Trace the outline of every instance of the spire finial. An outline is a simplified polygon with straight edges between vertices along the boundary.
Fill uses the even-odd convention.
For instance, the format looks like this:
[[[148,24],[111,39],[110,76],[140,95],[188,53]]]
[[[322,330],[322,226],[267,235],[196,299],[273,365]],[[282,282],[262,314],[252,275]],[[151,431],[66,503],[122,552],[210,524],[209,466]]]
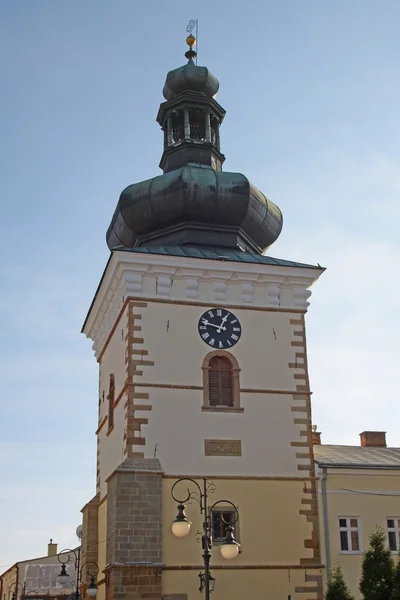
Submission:
[[[185,57],[190,61],[197,56],[197,54],[193,49],[196,43],[196,38],[192,33],[194,28],[196,28],[196,33],[197,31],[197,20],[195,20],[191,19],[188,24],[186,28],[187,33],[189,33],[188,37],[186,38],[186,42],[189,47],[189,50],[185,53]]]

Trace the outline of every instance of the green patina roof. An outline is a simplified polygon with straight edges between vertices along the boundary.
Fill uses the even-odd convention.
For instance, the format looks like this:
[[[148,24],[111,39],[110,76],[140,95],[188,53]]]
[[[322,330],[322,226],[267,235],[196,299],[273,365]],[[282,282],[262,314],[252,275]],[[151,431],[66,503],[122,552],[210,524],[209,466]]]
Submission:
[[[163,246],[159,247],[141,247],[128,249],[116,247],[112,249],[115,251],[120,251],[145,254],[153,254],[185,257],[214,260],[261,264],[291,267],[298,267],[325,270],[319,265],[313,265],[287,260],[274,258],[270,256],[259,255],[238,250],[223,248],[214,248],[206,247],[202,248],[185,246]]]

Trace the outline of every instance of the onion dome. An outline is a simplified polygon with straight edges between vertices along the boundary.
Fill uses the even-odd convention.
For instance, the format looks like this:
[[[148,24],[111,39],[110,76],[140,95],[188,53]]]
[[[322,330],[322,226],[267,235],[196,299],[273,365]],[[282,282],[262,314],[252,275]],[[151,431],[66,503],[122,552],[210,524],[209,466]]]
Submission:
[[[193,166],[186,166],[140,183],[128,186],[122,193],[113,218],[107,233],[107,241],[110,249],[118,247],[132,248],[136,246],[189,245],[208,245],[221,247],[240,248],[249,252],[261,253],[276,240],[282,229],[282,214],[279,208],[254,186],[241,173],[231,173]]]
[[[164,99],[171,100],[182,92],[189,90],[202,93],[207,97],[212,98],[217,94],[219,87],[219,83],[217,79],[206,67],[195,64],[193,59],[196,57],[196,52],[192,49],[196,42],[194,35],[189,35],[186,40],[190,48],[185,55],[188,59],[188,64],[171,71],[167,75],[163,91]]]
[[[163,130],[164,146],[160,166],[163,170],[163,174],[143,182],[130,185],[122,192],[107,233],[107,244],[110,249],[123,248],[165,246],[222,247],[260,254],[266,250],[280,235],[283,219],[280,209],[250,182],[245,175],[221,171],[225,158],[220,149],[220,127],[226,112],[214,98],[219,86],[217,79],[204,67],[198,67],[192,60],[197,56],[193,49],[195,38],[191,35],[186,39],[189,49],[186,53],[187,65],[168,74],[164,90],[165,101],[160,105],[157,120]]]

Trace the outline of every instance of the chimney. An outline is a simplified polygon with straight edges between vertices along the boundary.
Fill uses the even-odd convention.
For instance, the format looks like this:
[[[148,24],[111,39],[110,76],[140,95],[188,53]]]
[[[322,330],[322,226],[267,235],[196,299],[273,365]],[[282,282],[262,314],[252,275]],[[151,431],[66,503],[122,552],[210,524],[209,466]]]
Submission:
[[[365,431],[360,434],[360,441],[362,447],[376,447],[385,448],[387,447],[386,440],[386,432],[374,431]]]
[[[317,427],[318,426],[314,425],[312,427],[312,444],[315,445],[321,445],[321,432],[319,432],[317,431]]]
[[[54,541],[51,538],[50,541],[48,545],[48,551],[47,555],[48,557],[57,555],[57,544],[52,542]]]

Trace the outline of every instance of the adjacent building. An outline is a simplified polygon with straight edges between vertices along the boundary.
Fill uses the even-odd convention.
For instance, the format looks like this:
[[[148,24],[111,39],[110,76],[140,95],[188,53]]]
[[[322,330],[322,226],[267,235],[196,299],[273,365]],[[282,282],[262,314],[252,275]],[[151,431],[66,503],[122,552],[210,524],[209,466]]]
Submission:
[[[179,540],[170,531],[177,509],[170,490],[179,477],[190,478],[200,483],[205,476],[216,485],[212,501],[227,499],[210,514],[213,529],[212,574],[216,581],[213,599],[251,597],[255,600],[270,598],[321,600],[323,563],[320,552],[318,508],[311,426],[311,409],[305,322],[312,287],[324,270],[319,266],[274,258],[264,252],[279,236],[282,226],[282,212],[242,174],[224,172],[220,129],[226,112],[215,99],[220,84],[207,68],[195,65],[194,37],[188,36],[187,64],[167,74],[157,120],[163,132],[162,175],[128,186],[121,195],[107,233],[110,256],[82,329],[92,343],[99,370],[96,495],[83,507],[82,556],[99,564],[98,599],[198,599],[199,573],[204,569],[195,531],[201,527],[201,517],[195,502],[186,506],[194,534]],[[242,550],[234,562],[224,561],[217,548],[226,531],[223,520],[234,518],[229,501],[238,506],[240,516],[234,530]]]
[[[340,562],[346,580],[356,599],[362,598],[358,588],[361,574],[362,553],[368,548],[368,538],[374,527],[379,526],[386,532],[388,546],[394,555],[398,555],[400,548],[399,542],[400,528],[400,448],[387,448],[385,432],[365,431],[360,434],[361,446],[327,445],[321,444],[321,434],[314,431],[314,451],[318,481],[318,498],[320,521],[322,560],[326,566],[326,576],[334,565]]]
[[[0,600],[24,600],[28,598],[36,600],[44,600],[67,599],[72,592],[74,588],[76,580],[76,576],[72,562],[66,565],[67,572],[70,577],[70,581],[67,586],[61,586],[58,577],[62,566],[58,560],[57,545],[50,539],[47,555],[40,557],[17,562],[4,572],[0,577]]]

